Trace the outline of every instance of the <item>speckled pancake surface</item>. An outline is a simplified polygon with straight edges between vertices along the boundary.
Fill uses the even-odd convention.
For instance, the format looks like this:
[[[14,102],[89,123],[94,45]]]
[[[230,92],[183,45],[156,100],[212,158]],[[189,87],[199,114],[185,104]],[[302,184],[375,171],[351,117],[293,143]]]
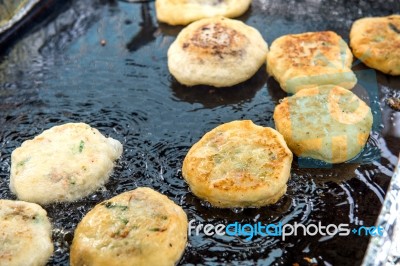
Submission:
[[[349,48],[342,38],[334,32],[330,31],[323,31],[321,32],[309,32],[298,34],[285,35],[275,40],[271,45],[267,58],[267,72],[277,80],[283,90],[289,93],[295,93],[302,89],[323,85],[338,85],[347,89],[352,89],[358,81],[351,68],[353,57]]]
[[[290,97],[286,97],[275,108],[273,119],[274,118],[276,128],[283,136],[287,144],[293,153],[300,157],[309,157],[331,163],[339,163],[344,162],[353,158],[364,148],[370,133],[372,127],[373,119],[370,107],[363,101],[350,91],[338,86],[327,85],[303,90],[302,90]]]
[[[273,129],[256,125],[250,120],[228,122],[219,126],[207,133],[190,149],[183,162],[182,174],[189,185],[192,192],[197,196],[209,202],[216,207],[259,207],[277,202],[286,191],[288,178],[289,180],[292,158],[292,154],[281,135]]]
[[[51,238],[52,236],[51,225],[46,212],[42,207],[34,203],[0,199],[0,265],[15,266],[23,266],[27,265],[34,266],[45,266],[53,251],[53,244]]]
[[[368,66],[370,67],[391,75],[400,75],[400,15],[393,15],[385,17],[369,17],[356,20],[353,24],[350,33],[350,45],[355,56]]]
[[[85,265],[123,266],[127,265],[144,266],[150,265],[169,266],[175,265],[181,257],[186,247],[188,224],[187,217],[182,208],[163,195],[149,188],[142,187],[123,193],[96,205],[79,223],[75,232],[70,255],[70,266]]]
[[[218,87],[227,87],[235,85],[251,78],[264,63],[268,50],[268,46],[259,32],[255,29],[239,21],[221,17],[205,19],[194,22],[182,30],[170,47],[168,51],[168,67],[170,72],[180,83],[188,86],[201,85],[208,85]]]
[[[11,161],[10,189],[19,199],[40,204],[47,204],[55,202],[66,202],[73,201],[88,195],[103,185],[108,179],[114,167],[114,162],[122,155],[122,144],[114,139],[104,137],[98,130],[83,123],[69,123],[53,127],[43,132],[34,138],[26,141],[19,147],[12,152]]]

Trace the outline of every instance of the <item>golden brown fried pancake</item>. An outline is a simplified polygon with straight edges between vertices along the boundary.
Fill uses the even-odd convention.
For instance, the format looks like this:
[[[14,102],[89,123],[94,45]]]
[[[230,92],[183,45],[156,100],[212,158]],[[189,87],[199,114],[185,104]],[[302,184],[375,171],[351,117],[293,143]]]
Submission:
[[[265,61],[268,48],[267,44],[257,30],[239,21],[220,17],[198,20],[182,30],[175,41],[170,47],[168,51],[168,67],[172,75],[181,83],[188,86],[199,85],[209,85],[217,87],[223,87],[235,85],[252,77]]]
[[[368,66],[370,67],[391,75],[400,75],[400,15],[393,15],[385,17],[373,17],[360,19],[354,22],[350,32],[350,45],[355,56]]]
[[[42,204],[47,204],[55,202],[62,202],[73,201],[88,195],[103,185],[108,179],[114,167],[114,161],[122,155],[122,144],[114,139],[104,137],[98,130],[83,123],[68,123],[63,125],[53,127],[45,131],[33,139],[23,142],[21,146],[13,151],[11,158],[11,168],[10,187],[19,199]]]
[[[243,121],[235,121],[218,126],[203,136],[200,141],[193,145],[184,159],[182,171],[183,176],[196,196],[208,201],[216,207],[257,207],[275,203],[286,191],[288,178],[289,180],[292,158],[292,154],[281,135],[274,129],[255,125],[248,119]]]
[[[276,106],[274,113],[274,119],[276,128],[283,136],[287,144],[293,153],[300,157],[309,157],[321,160],[330,163],[340,163],[354,158],[363,148],[367,140],[372,127],[373,117],[369,106],[350,91],[338,86],[328,85],[302,90],[290,97],[284,98],[280,104]]]
[[[187,217],[183,209],[163,195],[149,188],[142,187],[118,195],[95,206],[79,223],[75,232],[70,255],[70,266],[85,265],[123,266],[127,265],[144,266],[150,265],[169,266],[175,265],[183,254],[187,240]]]
[[[14,266],[31,265],[38,266],[45,265],[52,254],[54,249],[51,238],[51,225],[46,212],[42,207],[34,203],[30,203],[21,201],[3,200],[0,200],[0,265]]]
[[[325,31],[321,32],[310,32],[298,34],[285,35],[275,40],[271,45],[267,58],[267,72],[277,80],[283,90],[289,93],[295,93],[302,89],[329,84],[342,86],[347,89],[352,89],[357,82],[356,75],[350,70],[353,57],[351,51],[341,37],[332,31]]]
[[[192,22],[205,18],[220,16],[231,18],[237,17],[243,14],[249,7],[251,3],[251,0],[156,0],[155,6],[156,8],[156,14],[159,21],[174,25],[186,25]]]

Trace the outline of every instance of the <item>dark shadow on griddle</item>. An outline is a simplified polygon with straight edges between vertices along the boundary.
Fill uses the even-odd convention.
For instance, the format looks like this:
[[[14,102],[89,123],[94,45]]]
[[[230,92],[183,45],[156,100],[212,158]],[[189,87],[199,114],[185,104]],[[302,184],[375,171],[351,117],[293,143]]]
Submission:
[[[176,37],[179,33],[184,27],[185,26],[174,26],[161,22],[159,22],[158,28],[162,35],[167,36],[171,36]]]
[[[399,76],[395,76],[384,73],[376,69],[371,68],[366,65],[357,59],[355,58],[356,61],[353,64],[352,70],[355,72],[359,71],[368,70],[374,70],[376,73],[377,80],[378,84],[379,84],[392,88],[396,88],[400,89],[400,78]]]
[[[202,218],[207,221],[211,221],[215,219],[220,220],[231,222],[250,222],[258,213],[263,215],[257,220],[264,223],[270,223],[274,221],[278,220],[287,213],[289,213],[292,207],[292,201],[290,196],[286,195],[279,199],[277,203],[270,205],[262,207],[254,208],[222,208],[213,207],[207,202],[199,198],[192,193],[188,193],[186,197],[186,206],[192,206],[191,208],[197,209],[195,213],[202,213]],[[188,217],[191,219],[192,217]]]
[[[140,23],[141,29],[127,44],[126,47],[130,52],[133,52],[148,44],[156,39],[155,34],[158,28],[154,25],[153,20],[151,15],[149,3],[145,3],[141,4],[141,14],[142,22]]]
[[[173,91],[173,95],[181,101],[192,103],[200,103],[206,108],[212,108],[225,105],[236,104],[253,98],[256,94],[265,84],[267,77],[264,66],[262,66],[251,79],[237,85],[230,87],[226,87],[218,88],[210,86],[201,85],[190,87],[181,84],[173,78],[171,79],[170,87]]]
[[[290,96],[290,94],[289,94],[282,89],[277,81],[271,76],[269,76],[267,80],[268,93],[276,104],[278,104],[280,100],[288,96]]]
[[[300,158],[294,155],[291,173],[308,178],[312,178],[317,183],[322,184],[328,182],[333,182],[338,184],[356,177],[356,169],[364,165],[368,165],[375,161],[379,161],[381,158],[379,143],[373,133],[368,139],[363,149],[352,159],[342,163],[334,164],[327,163],[316,159],[308,158]]]
[[[292,168],[291,172],[297,175],[313,179],[317,184],[323,184],[329,182],[333,182],[338,184],[356,177],[356,172],[355,174],[356,169],[361,165],[357,163],[345,163],[335,164],[328,168],[306,168],[300,165],[298,161],[299,158],[295,156],[292,164]]]
[[[240,16],[233,19],[244,21],[242,22],[246,23],[248,19],[252,16],[253,10],[252,10],[253,8],[251,4],[247,11],[246,12]]]
[[[116,0],[100,0],[100,3],[104,5],[109,5],[111,7],[117,7],[118,5],[118,1]]]

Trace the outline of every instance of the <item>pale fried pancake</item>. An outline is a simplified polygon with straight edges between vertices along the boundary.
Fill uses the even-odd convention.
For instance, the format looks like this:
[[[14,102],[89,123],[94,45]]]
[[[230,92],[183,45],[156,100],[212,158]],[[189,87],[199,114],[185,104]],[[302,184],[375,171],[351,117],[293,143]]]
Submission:
[[[276,106],[274,113],[274,119],[277,130],[282,134],[293,153],[300,157],[309,157],[321,160],[330,163],[340,163],[354,158],[363,148],[367,140],[372,127],[373,118],[370,107],[350,91],[338,86],[330,85],[301,90],[291,97],[284,98],[282,102]]]
[[[232,18],[242,15],[249,7],[251,3],[251,0],[156,0],[155,6],[156,8],[156,14],[159,21],[174,25],[186,25],[194,21],[215,16],[222,16]]]
[[[113,169],[114,161],[122,155],[122,146],[120,142],[111,138],[104,137],[98,130],[83,123],[67,123],[44,131],[33,139],[25,141],[21,146],[13,151],[11,159],[10,189],[16,194],[19,199],[42,204],[57,202],[73,201],[92,193],[107,181]]]
[[[292,154],[281,135],[274,129],[255,125],[248,119],[243,121],[235,121],[218,126],[203,136],[200,141],[193,145],[184,159],[182,171],[183,176],[189,185],[193,193],[199,197],[208,201],[216,207],[257,207],[275,203],[286,191],[288,178],[289,180],[292,158]]]
[[[277,80],[284,91],[291,93],[295,93],[302,89],[329,84],[342,86],[347,89],[352,89],[357,82],[357,78],[350,68],[353,58],[351,51],[341,37],[332,31],[326,31],[322,32],[309,32],[300,34],[286,35],[279,38],[272,43],[267,58],[267,72]]]
[[[363,18],[358,20],[353,23],[350,33],[350,45],[355,56],[368,66],[370,67],[391,75],[400,75],[400,15],[392,15],[385,17],[379,17]]]
[[[45,210],[37,204],[20,201],[4,200],[0,200],[0,265],[15,266],[23,266],[27,265],[34,266],[40,266],[45,265],[53,252],[53,246],[51,238],[51,226]]]
[[[145,266],[150,265],[171,266],[178,262],[184,251],[187,240],[187,229],[188,223],[186,214],[180,207],[163,195],[149,188],[137,188],[137,189],[120,194],[95,206],[79,223],[75,232],[70,255],[70,266],[87,265],[122,266],[126,265]]]
[[[265,61],[268,48],[267,44],[257,30],[238,21],[220,17],[198,20],[182,30],[175,41],[170,47],[168,51],[168,66],[171,73],[180,83],[190,86],[203,84],[218,87],[232,86],[248,79],[253,76]]]

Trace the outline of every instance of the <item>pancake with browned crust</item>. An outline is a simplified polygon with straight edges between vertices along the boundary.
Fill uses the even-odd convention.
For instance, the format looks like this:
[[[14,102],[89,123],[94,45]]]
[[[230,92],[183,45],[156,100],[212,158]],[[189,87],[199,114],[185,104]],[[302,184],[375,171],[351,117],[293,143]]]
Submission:
[[[47,204],[55,202],[70,202],[88,195],[104,185],[111,175],[115,161],[122,155],[122,144],[117,140],[103,136],[98,130],[83,123],[67,123],[46,130],[31,140],[27,140],[19,147],[12,152],[11,161],[10,189],[22,200],[43,204]]]
[[[52,233],[51,229],[51,225],[46,212],[42,207],[34,203],[0,199],[0,265],[15,266],[41,266],[45,265],[52,254],[54,249],[51,238]]]
[[[183,162],[182,173],[192,192],[197,196],[209,202],[216,207],[259,207],[277,202],[286,191],[288,178],[289,180],[292,158],[292,153],[288,148],[281,134],[271,128],[256,125],[250,120],[235,121],[218,126],[206,134],[190,149]]]
[[[142,187],[123,193],[96,205],[82,220],[78,225],[75,231],[70,254],[70,266],[86,265],[107,266],[126,266],[130,265],[141,266],[155,265],[162,266],[173,266],[179,261],[185,249],[187,241],[187,231],[188,223],[186,214],[179,206],[165,196],[149,188]]]
[[[300,157],[309,157],[331,163],[340,163],[354,158],[364,147],[371,131],[373,119],[370,107],[349,90],[333,85],[326,85],[324,86],[301,90],[291,97],[286,97],[275,108],[273,119],[274,118],[276,128],[283,136],[287,144],[293,153]]]
[[[322,32],[310,32],[298,34],[285,35],[275,40],[271,45],[267,58],[267,72],[277,80],[283,90],[289,93],[295,93],[302,89],[329,84],[342,86],[347,89],[352,89],[357,82],[357,78],[350,68],[353,58],[351,51],[347,45],[340,36],[331,31],[324,31]]]
[[[350,33],[350,45],[355,56],[368,66],[370,67],[391,75],[400,75],[400,15],[392,15],[385,17],[377,17],[363,18],[358,20],[353,23]]]
[[[168,67],[172,75],[181,83],[188,86],[199,85],[209,85],[217,87],[225,87],[234,85],[244,81],[252,77],[265,61],[268,50],[267,44],[257,30],[247,25],[240,21],[228,19],[223,17],[217,17],[197,21],[184,28],[170,47],[168,51]]]

